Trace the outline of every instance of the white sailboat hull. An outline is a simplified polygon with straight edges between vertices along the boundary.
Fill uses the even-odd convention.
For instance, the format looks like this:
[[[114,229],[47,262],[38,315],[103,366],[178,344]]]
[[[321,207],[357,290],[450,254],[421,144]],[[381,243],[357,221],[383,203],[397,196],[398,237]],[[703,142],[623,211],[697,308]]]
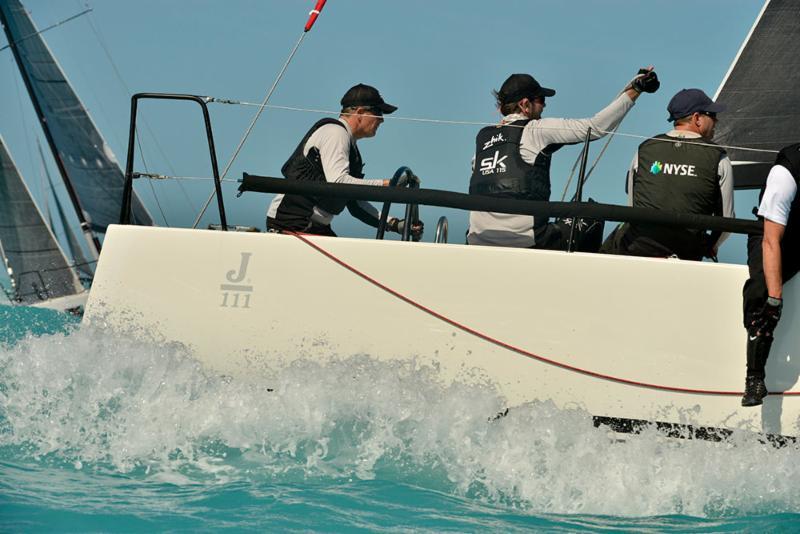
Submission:
[[[532,250],[338,238],[310,237],[121,226],[109,227],[83,320],[151,339],[184,343],[207,367],[227,374],[255,376],[259,367],[276,368],[304,358],[319,360],[365,353],[382,360],[415,359],[419,365],[435,365],[443,382],[458,380],[493,384],[513,406],[537,399],[550,399],[560,406],[581,406],[594,416],[662,422],[790,435],[799,435],[800,401],[797,316],[798,286],[790,282],[786,288],[786,305],[767,370],[769,391],[786,393],[769,396],[762,407],[745,409],[739,403],[744,376],[746,332],[742,326],[741,288],[748,275],[745,266]]]
[[[29,306],[48,309],[65,312],[76,313],[85,307],[89,296],[89,290],[84,291],[76,294],[68,295],[30,304]]]

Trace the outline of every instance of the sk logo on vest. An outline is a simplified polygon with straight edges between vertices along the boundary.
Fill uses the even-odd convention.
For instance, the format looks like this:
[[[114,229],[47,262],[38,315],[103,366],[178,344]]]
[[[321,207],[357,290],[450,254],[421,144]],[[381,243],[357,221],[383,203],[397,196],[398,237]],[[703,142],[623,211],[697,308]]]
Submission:
[[[481,160],[480,169],[481,174],[484,175],[495,173],[502,173],[506,172],[506,164],[503,162],[508,156],[499,157],[499,150],[495,152],[493,157],[485,158]]]

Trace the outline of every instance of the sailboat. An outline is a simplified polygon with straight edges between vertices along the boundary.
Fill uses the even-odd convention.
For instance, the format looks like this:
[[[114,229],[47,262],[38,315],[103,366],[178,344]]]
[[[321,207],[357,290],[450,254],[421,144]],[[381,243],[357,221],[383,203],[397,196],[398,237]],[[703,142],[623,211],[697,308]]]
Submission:
[[[8,151],[4,140],[0,135],[0,253],[11,283],[7,296],[13,304],[42,307],[60,310],[77,310],[86,304],[87,293],[73,264],[69,262],[54,236],[51,225],[46,222]]]
[[[258,373],[309,359],[319,363],[362,353],[387,362],[401,361],[433,369],[443,384],[466,382],[496,389],[511,407],[539,401],[586,410],[599,423],[621,432],[653,424],[676,435],[722,439],[734,432],[752,432],[776,436],[800,437],[800,283],[794,279],[783,288],[786,303],[767,370],[769,396],[759,408],[741,408],[746,339],[741,316],[741,288],[748,275],[745,265],[451,244],[228,232],[110,225],[83,321],[140,337],[183,344],[208,368],[246,380],[269,380]],[[407,202],[462,209],[548,216],[592,217],[745,233],[761,231],[757,221],[685,215],[590,203],[549,203],[481,197],[434,190],[403,190],[293,181],[245,174],[240,192],[296,193],[385,202]],[[787,76],[782,63],[764,49],[760,40],[780,29],[795,61],[800,34],[800,4],[786,0],[770,0],[722,86],[720,99],[730,105],[727,121],[748,145],[758,130],[753,118],[775,103],[766,96],[755,107],[736,104],[741,80],[755,66],[765,81]],[[796,116],[781,134],[792,140],[800,137]],[[789,103],[786,114],[796,112],[796,102]]]
[[[65,269],[71,271],[71,278],[77,279],[79,272],[90,282],[108,225],[117,220],[121,207],[123,176],[116,159],[28,14],[19,0],[0,0],[0,19],[16,62],[62,180],[66,188],[90,257],[89,261],[82,260],[81,248],[70,231],[66,232],[70,247],[78,261],[66,267],[28,258],[30,250],[17,247],[21,251],[14,260],[7,260],[11,268],[12,281],[15,287],[11,301],[27,305],[34,303],[44,305],[64,289],[53,288],[42,273],[50,269]],[[135,192],[132,196],[132,220],[134,224],[153,225],[152,219]],[[36,291],[31,291],[32,286],[24,289],[26,297],[19,294],[20,288],[33,283],[22,283],[18,278],[21,274],[19,262],[23,262],[26,278],[39,278]],[[11,181],[22,180],[17,171],[10,166],[3,177]],[[12,233],[25,217],[23,213],[7,221]],[[0,210],[8,214],[16,212],[5,204],[0,204]],[[13,247],[6,242],[4,247],[8,253]],[[16,191],[22,191],[18,186],[8,185]],[[0,235],[3,242],[11,238]]]

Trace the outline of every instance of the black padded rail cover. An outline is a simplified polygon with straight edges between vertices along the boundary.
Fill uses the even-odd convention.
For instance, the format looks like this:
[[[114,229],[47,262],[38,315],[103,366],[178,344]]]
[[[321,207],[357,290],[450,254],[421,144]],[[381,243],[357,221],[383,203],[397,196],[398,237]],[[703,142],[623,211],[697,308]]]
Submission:
[[[277,194],[297,194],[379,202],[407,203],[475,211],[485,211],[551,217],[575,217],[628,222],[659,224],[681,228],[701,229],[746,234],[762,233],[762,225],[759,221],[679,213],[597,203],[552,202],[521,200],[469,194],[430,189],[407,189],[302,181],[252,175],[244,173],[239,192],[257,192]]]
[[[721,114],[714,141],[724,145],[771,150],[776,151],[789,144],[800,142],[800,0],[769,0],[717,95],[717,101],[727,106],[727,110]],[[737,188],[759,188],[775,158],[776,153],[729,149],[728,154],[735,163],[734,175]],[[762,165],[739,165],[738,162],[756,162]]]

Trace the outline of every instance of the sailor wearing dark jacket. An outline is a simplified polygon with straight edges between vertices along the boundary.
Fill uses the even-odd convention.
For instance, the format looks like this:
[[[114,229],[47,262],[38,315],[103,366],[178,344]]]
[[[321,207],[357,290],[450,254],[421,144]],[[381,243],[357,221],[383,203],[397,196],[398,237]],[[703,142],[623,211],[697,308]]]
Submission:
[[[503,117],[498,126],[485,127],[478,133],[469,192],[474,194],[549,202],[551,189],[550,178],[551,155],[563,146],[582,142],[591,127],[591,140],[603,137],[610,130],[616,127],[631,108],[641,92],[655,92],[659,85],[655,72],[650,68],[640,70],[639,74],[612,102],[593,117],[584,119],[541,118],[546,98],[555,96],[555,90],[543,87],[529,74],[512,74],[495,93],[497,106]],[[565,249],[567,236],[562,234],[561,227],[550,223],[546,218],[490,212],[474,212],[470,213],[468,244],[553,249]]]
[[[758,212],[758,217],[764,221],[763,235],[750,235],[748,239],[748,264],[750,276],[743,288],[744,325],[747,330],[747,370],[742,406],[754,406],[762,404],[762,400],[768,393],[765,384],[765,367],[773,340],[773,334],[781,316],[783,285],[800,270],[800,200],[797,194],[800,177],[800,143],[785,147],[780,151],[761,191]]]
[[[375,136],[379,127],[383,122],[383,115],[393,113],[398,107],[386,103],[376,88],[360,83],[347,91],[341,100],[342,111],[338,119],[326,118],[316,122],[306,134],[281,170],[285,178],[289,179],[372,186],[389,186],[389,180],[377,179],[364,179],[363,164],[356,140]],[[377,227],[379,222],[379,212],[369,202],[288,194],[276,195],[269,207],[267,214],[267,226],[270,231],[279,232],[289,231],[331,236],[337,236],[331,227],[332,219],[346,208],[352,215],[370,226]],[[403,232],[404,221],[390,217],[386,228],[399,233]],[[421,224],[411,229],[412,234],[418,235],[422,232]]]
[[[725,217],[734,217],[732,165],[724,150],[712,142],[718,113],[725,107],[714,102],[701,89],[685,89],[678,92],[668,103],[669,121],[676,123],[673,130],[645,141],[639,147],[628,172],[626,188],[629,196],[629,204],[635,207],[702,215],[721,215]],[[728,237],[727,233],[707,233],[701,230],[678,229],[654,225],[624,223],[612,233],[601,248],[601,252],[653,257],[665,257],[676,256],[682,259],[700,260],[704,257],[715,257],[720,244]]]

